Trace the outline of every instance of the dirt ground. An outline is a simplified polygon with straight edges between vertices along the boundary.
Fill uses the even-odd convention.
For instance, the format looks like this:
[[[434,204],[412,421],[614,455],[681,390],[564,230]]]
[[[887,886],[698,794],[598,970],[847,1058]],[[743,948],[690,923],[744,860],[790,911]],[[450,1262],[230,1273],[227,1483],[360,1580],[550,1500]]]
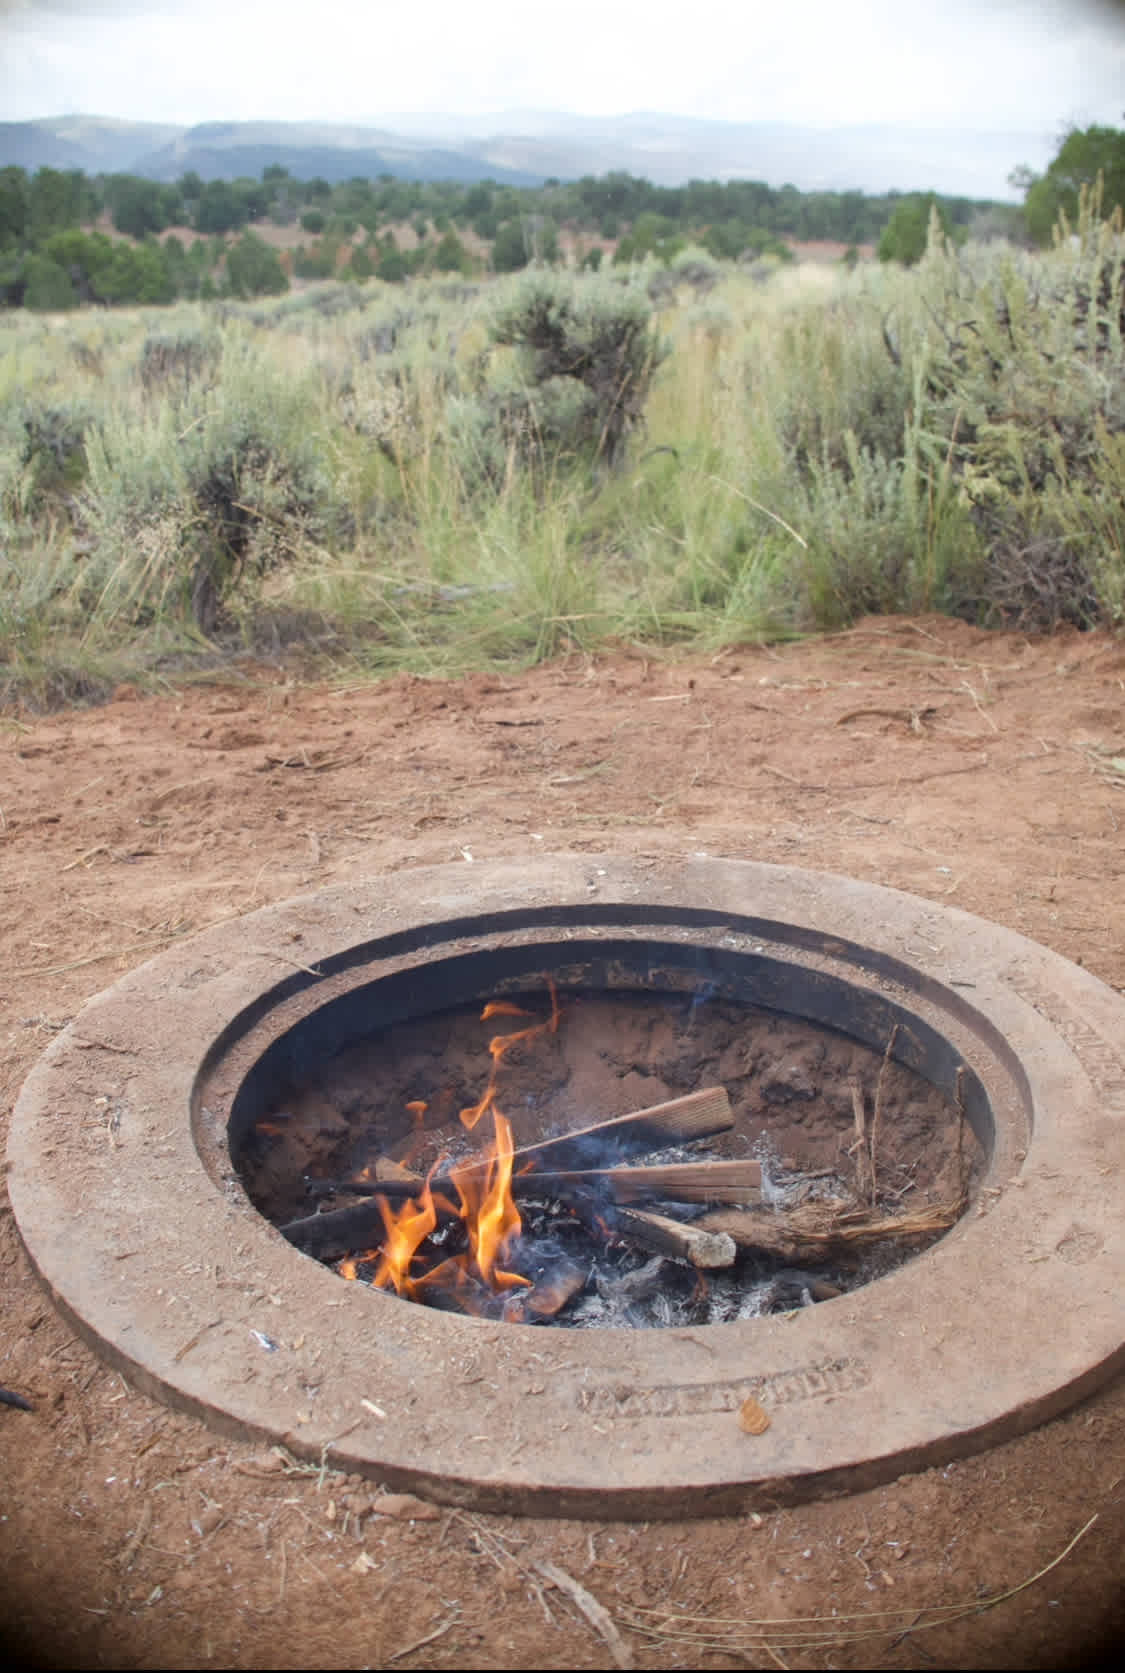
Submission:
[[[0,881],[5,950],[0,976],[0,1123],[49,1038],[94,994],[178,936],[329,882],[434,863],[567,850],[754,858],[846,873],[967,909],[1035,938],[1125,990],[1125,644],[1097,634],[1030,642],[931,618],[869,621],[837,638],[668,664],[631,654],[563,661],[519,677],[332,687],[266,668],[147,699],[127,689],[98,711],[0,718]],[[0,1206],[0,1383],[28,1398],[32,1413],[0,1405],[0,1623],[12,1645],[43,1666],[304,1668],[897,1667],[1058,1668],[1091,1664],[1125,1626],[1125,1381],[1119,1379],[1054,1423],[977,1457],[849,1498],[741,1518],[639,1525],[487,1517],[380,1498],[375,1484],[291,1466],[259,1446],[230,1442],[134,1391],[73,1336],[35,1281],[5,1200]],[[637,1629],[657,1607],[691,1618],[702,1642]],[[960,1603],[973,1612],[938,1626],[922,1610]],[[1058,1560],[1048,1573],[990,1609],[976,1608]],[[1027,1353],[1051,1353],[1048,1320]]]

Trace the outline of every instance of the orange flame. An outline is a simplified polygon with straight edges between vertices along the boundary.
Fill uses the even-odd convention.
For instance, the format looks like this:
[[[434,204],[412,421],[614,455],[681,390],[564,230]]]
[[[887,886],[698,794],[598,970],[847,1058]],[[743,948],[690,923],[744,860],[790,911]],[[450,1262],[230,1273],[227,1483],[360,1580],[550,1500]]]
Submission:
[[[387,1235],[380,1252],[380,1260],[372,1279],[373,1286],[394,1289],[398,1295],[410,1297],[414,1291],[409,1268],[420,1245],[436,1227],[438,1217],[436,1203],[427,1178],[418,1200],[409,1200],[397,1213],[386,1198],[378,1196],[374,1199],[383,1219]]]
[[[431,1190],[432,1171],[417,1197],[396,1210],[383,1196],[375,1199],[387,1231],[371,1281],[376,1288],[393,1289],[399,1295],[416,1301],[428,1287],[456,1292],[467,1311],[482,1311],[490,1293],[527,1285],[531,1281],[499,1267],[523,1228],[510,1189],[514,1145],[510,1125],[499,1111],[494,1111],[495,1143],[484,1161],[471,1161],[449,1171],[461,1203],[456,1212],[465,1224],[470,1249],[465,1253],[448,1259],[426,1273],[414,1278],[409,1271],[421,1245],[437,1226],[439,1209],[451,1210],[451,1205]],[[343,1261],[339,1269],[344,1277],[356,1277],[356,1260]]]
[[[383,1196],[375,1197],[387,1234],[380,1251],[343,1262],[338,1269],[344,1276],[355,1277],[359,1260],[378,1260],[371,1283],[410,1299],[421,1300],[425,1291],[451,1293],[466,1312],[483,1313],[496,1292],[532,1287],[531,1280],[503,1268],[523,1227],[511,1190],[514,1147],[511,1126],[496,1105],[498,1069],[504,1056],[514,1045],[548,1031],[557,1032],[561,1012],[554,983],[548,978],[552,1009],[549,1018],[490,1041],[491,1072],[481,1101],[460,1112],[462,1123],[471,1130],[489,1109],[493,1114],[494,1142],[486,1154],[448,1169],[461,1206],[455,1208],[430,1187],[440,1164],[436,1162],[417,1196],[397,1209]],[[416,1277],[410,1273],[422,1244],[435,1230],[440,1213],[456,1214],[465,1223],[468,1251],[448,1258]],[[489,1001],[482,1013],[482,1021],[497,1015],[525,1016],[532,1015],[510,1001]],[[421,1100],[406,1105],[418,1132],[427,1107]]]
[[[551,1000],[552,1010],[549,1018],[507,1035],[495,1036],[489,1041],[488,1049],[493,1061],[488,1083],[480,1102],[460,1110],[460,1119],[467,1130],[472,1130],[487,1111],[494,1108],[499,1066],[506,1053],[519,1042],[529,1040],[544,1032],[557,1033],[561,1013],[555,984],[549,976],[547,980]],[[481,1020],[488,1020],[494,1015],[530,1015],[508,1001],[491,1001],[483,1008]]]
[[[510,1189],[514,1146],[510,1124],[497,1108],[493,1107],[495,1147],[484,1169],[472,1165],[451,1169],[451,1177],[461,1199],[461,1216],[466,1225],[470,1244],[469,1259],[485,1283],[495,1290],[529,1284],[527,1279],[499,1270],[497,1261],[508,1256],[512,1244],[521,1233],[522,1223]]]

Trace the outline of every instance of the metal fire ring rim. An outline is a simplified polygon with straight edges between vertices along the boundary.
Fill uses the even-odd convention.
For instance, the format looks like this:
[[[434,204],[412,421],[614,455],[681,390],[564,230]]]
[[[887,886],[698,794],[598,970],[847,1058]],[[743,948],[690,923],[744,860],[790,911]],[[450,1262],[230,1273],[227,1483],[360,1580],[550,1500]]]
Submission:
[[[602,1517],[714,1514],[859,1488],[984,1448],[1052,1417],[1111,1377],[1125,1360],[1119,1298],[1125,1271],[1125,1046],[1125,999],[1061,956],[987,921],[892,890],[827,874],[703,856],[634,861],[609,856],[549,855],[526,861],[438,867],[344,884],[213,928],[152,960],[88,1003],[30,1074],[12,1115],[8,1186],[21,1234],[39,1275],[74,1326],[140,1387],[234,1435],[259,1437],[443,1501],[485,1509]],[[592,905],[611,916],[618,907],[732,913],[791,931],[809,962],[943,1015],[997,1083],[1017,1084],[1033,1122],[1024,1158],[1007,1119],[979,1208],[927,1254],[873,1285],[799,1314],[690,1331],[572,1333],[483,1323],[417,1309],[348,1284],[292,1249],[226,1180],[196,1103],[251,1022],[328,996],[320,967],[373,940],[438,940],[440,925]],[[736,1408],[753,1392],[773,1419],[764,1436],[742,1434]]]

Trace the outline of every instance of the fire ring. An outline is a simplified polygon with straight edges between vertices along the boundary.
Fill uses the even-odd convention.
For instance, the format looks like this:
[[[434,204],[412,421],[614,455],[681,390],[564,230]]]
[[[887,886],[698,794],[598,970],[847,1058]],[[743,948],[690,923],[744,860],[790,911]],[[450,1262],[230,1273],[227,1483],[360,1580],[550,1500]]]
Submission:
[[[617,1518],[724,1514],[861,1488],[996,1444],[1058,1414],[1115,1374],[1125,1356],[1120,1298],[1125,1278],[1125,1000],[1083,970],[1016,934],[956,910],[836,876],[699,856],[678,862],[558,856],[527,863],[444,867],[328,889],[217,927],[148,963],[90,1002],[32,1071],[15,1108],[9,1150],[9,1191],[24,1242],[42,1280],[77,1331],[144,1390],[234,1436],[263,1438],[447,1503],[523,1513]],[[608,965],[638,940],[771,1010],[830,1023],[871,1044],[904,1019],[903,1050],[926,1078],[949,1091],[960,1070],[968,1118],[989,1160],[974,1207],[927,1253],[865,1288],[793,1314],[689,1330],[574,1332],[476,1320],[413,1306],[339,1278],[297,1251],[252,1208],[230,1164],[230,1146],[296,1053],[336,1051],[376,1027],[476,996],[483,983],[570,956]],[[764,1434],[743,1433],[738,1410],[751,1395],[771,1417]]]

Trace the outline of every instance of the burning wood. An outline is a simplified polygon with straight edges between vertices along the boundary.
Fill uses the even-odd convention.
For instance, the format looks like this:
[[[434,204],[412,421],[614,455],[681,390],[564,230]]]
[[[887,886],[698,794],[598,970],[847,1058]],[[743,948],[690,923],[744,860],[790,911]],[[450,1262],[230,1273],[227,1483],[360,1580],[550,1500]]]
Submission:
[[[375,1201],[367,1200],[341,1209],[299,1218],[279,1227],[281,1234],[301,1252],[321,1260],[332,1260],[369,1247],[383,1232],[383,1220]]]
[[[619,1203],[671,1201],[746,1205],[760,1200],[761,1164],[749,1161],[714,1161],[645,1167],[620,1167],[557,1172],[531,1172],[511,1176],[510,1187],[514,1199],[538,1201],[555,1197],[568,1201],[578,1193]],[[401,1177],[390,1176],[376,1183],[361,1182],[342,1184],[338,1189],[364,1195],[375,1200],[294,1220],[280,1228],[284,1236],[304,1252],[322,1258],[334,1258],[370,1244],[384,1230],[385,1218],[378,1202],[409,1203],[417,1198],[426,1182],[400,1169]],[[434,1225],[460,1217],[453,1200],[463,1181],[473,1186],[480,1174],[474,1165],[431,1178],[428,1185],[435,1204]]]
[[[614,1225],[616,1231],[657,1254],[685,1259],[698,1269],[723,1269],[734,1265],[738,1248],[733,1238],[725,1232],[701,1229],[697,1223],[686,1223],[655,1213],[624,1207],[615,1214]]]
[[[592,1253],[582,1265],[566,1252],[586,1227],[598,1248],[626,1242],[668,1264],[661,1289],[687,1268],[717,1274],[701,1291],[705,1307],[732,1281],[722,1275],[746,1253],[800,1266],[853,1255],[877,1239],[917,1240],[931,1237],[951,1224],[957,1209],[877,1220],[873,1208],[876,1112],[869,1125],[859,1081],[852,1084],[860,1210],[807,1203],[786,1213],[761,1208],[762,1169],[757,1161],[716,1159],[631,1166],[627,1158],[713,1136],[734,1126],[726,1088],[715,1086],[517,1149],[497,1102],[501,1065],[512,1047],[557,1030],[562,1012],[552,984],[550,1016],[542,1021],[508,1000],[489,1003],[482,1020],[502,1015],[530,1018],[527,1026],[489,1041],[491,1068],[483,1097],[460,1114],[469,1129],[490,1112],[496,1140],[488,1150],[456,1163],[436,1164],[425,1180],[388,1156],[377,1157],[354,1180],[314,1182],[312,1191],[366,1196],[373,1200],[293,1221],[280,1229],[294,1245],[324,1260],[344,1256],[339,1271],[431,1306],[530,1324],[553,1318],[595,1280],[599,1297],[629,1308],[630,1272],[602,1271],[604,1256]],[[807,1300],[836,1293],[834,1284],[799,1270],[785,1289]],[[537,1237],[525,1241],[519,1203],[539,1205]],[[663,1204],[719,1205],[695,1220],[674,1217]],[[425,1105],[408,1105],[416,1126],[406,1160],[415,1154]]]
[[[729,1129],[734,1121],[725,1087],[710,1087],[514,1151],[511,1160],[513,1171],[511,1192],[522,1199],[545,1195],[550,1177],[556,1179],[555,1194],[565,1196],[578,1187],[612,1179],[608,1188],[616,1201],[652,1201],[672,1197],[683,1201],[737,1203],[753,1200],[760,1185],[760,1166],[751,1162],[686,1164],[665,1168],[574,1168],[615,1150],[624,1155],[701,1139]],[[315,1185],[316,1194],[356,1194],[376,1200],[294,1220],[279,1228],[287,1239],[304,1252],[319,1259],[334,1259],[371,1246],[385,1231],[385,1217],[377,1202],[408,1203],[418,1197],[424,1181],[385,1156],[374,1162],[374,1178]],[[477,1177],[490,1166],[489,1158],[473,1159],[429,1183],[436,1207],[436,1223],[457,1217],[455,1178],[472,1188]],[[545,1164],[567,1167],[575,1169],[575,1178],[548,1174]]]
[[[548,1277],[538,1280],[531,1288],[514,1293],[505,1301],[502,1316],[506,1322],[523,1323],[534,1323],[556,1316],[587,1284],[587,1271],[572,1261],[565,1260],[556,1264]]]

